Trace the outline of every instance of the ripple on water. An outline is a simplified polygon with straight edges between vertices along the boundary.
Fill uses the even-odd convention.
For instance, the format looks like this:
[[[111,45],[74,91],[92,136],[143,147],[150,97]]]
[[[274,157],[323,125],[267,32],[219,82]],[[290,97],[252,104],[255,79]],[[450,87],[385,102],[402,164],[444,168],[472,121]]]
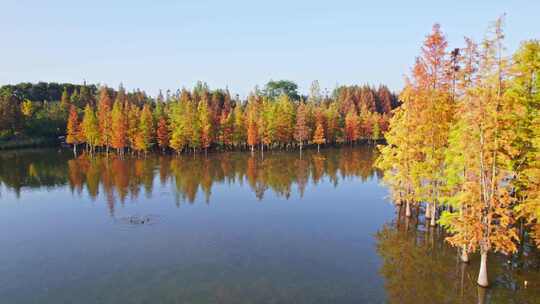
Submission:
[[[159,215],[152,214],[149,214],[145,215],[133,215],[125,216],[117,218],[114,219],[114,222],[120,225],[122,225],[122,227],[130,227],[151,226],[155,225],[159,222],[160,218]]]

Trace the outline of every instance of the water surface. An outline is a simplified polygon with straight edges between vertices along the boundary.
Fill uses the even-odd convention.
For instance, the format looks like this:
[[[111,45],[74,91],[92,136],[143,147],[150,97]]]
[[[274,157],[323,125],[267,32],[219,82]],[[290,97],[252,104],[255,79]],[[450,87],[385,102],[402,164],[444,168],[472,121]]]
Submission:
[[[85,157],[73,158],[69,151],[43,150],[12,151],[0,154],[0,298],[10,303],[471,303],[477,301],[478,292],[474,281],[478,262],[476,256],[468,267],[457,263],[455,250],[444,244],[442,231],[424,229],[422,216],[405,220],[396,208],[386,200],[387,190],[379,183],[380,173],[372,168],[377,154],[369,147],[353,148],[298,152],[270,152],[263,155],[238,152],[175,156],[149,156],[145,158]],[[490,273],[495,285],[486,294],[486,303],[539,303],[539,260],[536,250],[527,247],[521,256],[513,259],[495,256],[490,261]],[[524,279],[530,282],[526,289],[523,285]]]

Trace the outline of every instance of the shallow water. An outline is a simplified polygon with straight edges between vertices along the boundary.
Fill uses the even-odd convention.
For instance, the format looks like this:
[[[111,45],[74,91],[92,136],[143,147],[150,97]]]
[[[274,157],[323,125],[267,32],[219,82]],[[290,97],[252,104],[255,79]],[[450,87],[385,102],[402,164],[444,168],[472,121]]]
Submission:
[[[478,290],[474,284],[478,262],[475,256],[468,267],[457,263],[455,250],[445,245],[441,231],[424,229],[422,217],[405,220],[387,199],[387,190],[379,183],[380,173],[372,168],[377,154],[369,147],[304,151],[301,157],[298,152],[240,153],[212,153],[207,155],[149,156],[145,159],[104,157],[74,159],[68,151],[42,150],[11,151],[0,153],[0,303],[472,303],[478,301]],[[526,247],[520,257],[490,256],[490,276],[494,285],[483,296],[486,303],[540,303],[540,261],[537,250]]]

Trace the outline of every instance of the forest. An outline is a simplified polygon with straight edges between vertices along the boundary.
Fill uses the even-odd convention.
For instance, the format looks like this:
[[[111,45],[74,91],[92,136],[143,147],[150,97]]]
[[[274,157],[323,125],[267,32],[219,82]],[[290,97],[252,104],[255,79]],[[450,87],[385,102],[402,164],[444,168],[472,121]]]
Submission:
[[[400,97],[402,104],[394,111],[385,136],[387,144],[380,147],[381,153],[376,165],[384,171],[384,181],[390,187],[393,201],[404,208],[407,218],[422,213],[431,226],[441,225],[448,234],[447,241],[458,249],[463,262],[468,262],[471,254],[479,252],[481,258],[477,281],[479,286],[489,287],[487,265],[488,253],[517,254],[524,242],[534,242],[540,247],[540,57],[540,42],[536,40],[524,41],[511,56],[506,55],[502,17],[489,27],[484,39],[479,43],[465,37],[463,46],[449,49],[447,40],[438,24],[434,25],[431,33],[426,37]]]
[[[210,89],[206,83],[199,82],[190,90],[184,88],[175,92],[160,93],[154,99],[139,89],[129,93],[121,86],[116,90],[103,85],[80,85],[49,83],[7,85],[0,88],[0,148],[20,139],[46,139],[54,141],[59,137],[65,136],[65,142],[73,147],[75,154],[80,146],[88,153],[113,151],[121,155],[125,153],[144,154],[150,151],[173,151],[177,153],[214,150],[301,149],[306,145],[331,145],[364,141],[377,142],[387,128],[391,112],[399,103],[397,96],[385,86],[338,86],[331,94],[322,92],[317,81],[312,82],[308,96],[299,94],[297,84],[290,80],[268,81],[263,89],[255,88],[244,101],[238,95],[232,96],[228,89]]]

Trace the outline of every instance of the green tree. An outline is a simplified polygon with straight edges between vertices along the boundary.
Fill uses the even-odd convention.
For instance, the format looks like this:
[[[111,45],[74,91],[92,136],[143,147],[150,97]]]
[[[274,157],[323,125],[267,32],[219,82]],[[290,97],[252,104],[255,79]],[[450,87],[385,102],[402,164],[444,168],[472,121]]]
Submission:
[[[94,110],[89,103],[85,106],[84,114],[82,123],[82,127],[84,135],[85,141],[89,147],[91,153],[93,153],[96,147],[99,143],[100,138],[99,135],[99,127],[97,118]]]

